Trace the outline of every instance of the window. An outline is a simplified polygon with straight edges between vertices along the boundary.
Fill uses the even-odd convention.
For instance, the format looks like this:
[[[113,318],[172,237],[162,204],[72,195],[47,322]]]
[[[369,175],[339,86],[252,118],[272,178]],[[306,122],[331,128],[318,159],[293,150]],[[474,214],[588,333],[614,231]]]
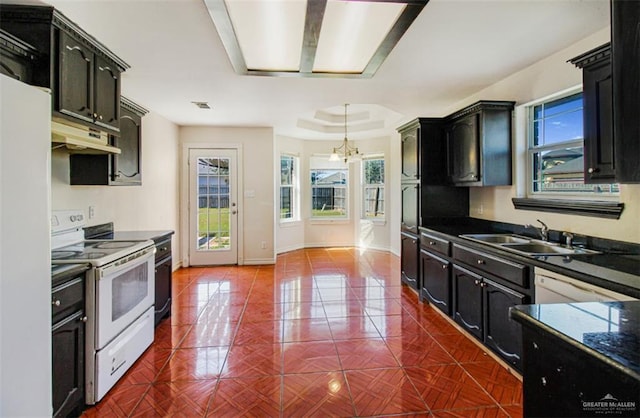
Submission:
[[[619,189],[617,184],[584,184],[583,132],[583,109],[582,92],[563,97],[543,102],[530,107],[529,142],[528,150],[530,166],[529,194],[534,195],[544,195],[554,197],[580,196],[584,197],[609,196],[617,194]]]
[[[310,172],[311,194],[312,201],[311,204],[312,218],[319,219],[335,218],[342,219],[348,219],[348,166],[342,162],[332,162],[328,161],[328,157],[312,157],[310,163],[311,168]]]
[[[298,158],[294,156],[282,155],[280,159],[281,170],[280,181],[280,221],[294,221],[299,219],[298,202]]]
[[[385,176],[385,166],[383,158],[368,158],[363,160],[362,166],[363,192],[363,219],[369,219],[384,218],[385,214],[385,190],[384,186]]]

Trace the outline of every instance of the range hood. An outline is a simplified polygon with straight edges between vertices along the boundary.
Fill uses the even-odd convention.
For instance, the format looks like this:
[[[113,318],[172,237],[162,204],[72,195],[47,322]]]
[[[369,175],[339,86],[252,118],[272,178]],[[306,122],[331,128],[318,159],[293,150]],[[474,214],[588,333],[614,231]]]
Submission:
[[[53,119],[51,125],[52,132],[51,136],[53,144],[62,144],[59,146],[65,146],[69,151],[74,153],[95,154],[120,154],[121,150],[119,148],[109,145],[109,138],[108,134],[85,126],[63,121]]]

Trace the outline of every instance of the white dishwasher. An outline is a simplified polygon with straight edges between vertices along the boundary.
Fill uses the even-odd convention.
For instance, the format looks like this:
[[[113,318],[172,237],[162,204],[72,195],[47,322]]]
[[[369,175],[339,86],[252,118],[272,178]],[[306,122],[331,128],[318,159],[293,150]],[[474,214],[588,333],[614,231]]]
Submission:
[[[597,286],[550,271],[537,267],[534,269],[535,275],[535,304],[558,303],[593,302],[618,301],[622,301],[637,300],[632,297],[605,289]]]

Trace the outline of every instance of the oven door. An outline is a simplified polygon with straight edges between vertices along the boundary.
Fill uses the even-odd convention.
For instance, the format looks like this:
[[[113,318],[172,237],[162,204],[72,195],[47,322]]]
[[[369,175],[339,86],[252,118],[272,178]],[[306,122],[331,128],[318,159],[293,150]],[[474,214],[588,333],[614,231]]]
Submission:
[[[96,268],[95,283],[96,294],[95,345],[96,352],[104,347],[154,304],[154,247],[150,247],[101,267]]]

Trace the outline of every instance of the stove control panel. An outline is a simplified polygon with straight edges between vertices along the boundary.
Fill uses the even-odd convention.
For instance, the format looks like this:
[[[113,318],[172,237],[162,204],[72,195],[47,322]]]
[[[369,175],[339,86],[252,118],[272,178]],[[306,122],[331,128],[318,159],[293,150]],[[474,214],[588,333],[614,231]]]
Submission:
[[[83,210],[65,210],[63,211],[52,211],[51,218],[51,228],[53,233],[76,229],[86,226],[85,216]]]

